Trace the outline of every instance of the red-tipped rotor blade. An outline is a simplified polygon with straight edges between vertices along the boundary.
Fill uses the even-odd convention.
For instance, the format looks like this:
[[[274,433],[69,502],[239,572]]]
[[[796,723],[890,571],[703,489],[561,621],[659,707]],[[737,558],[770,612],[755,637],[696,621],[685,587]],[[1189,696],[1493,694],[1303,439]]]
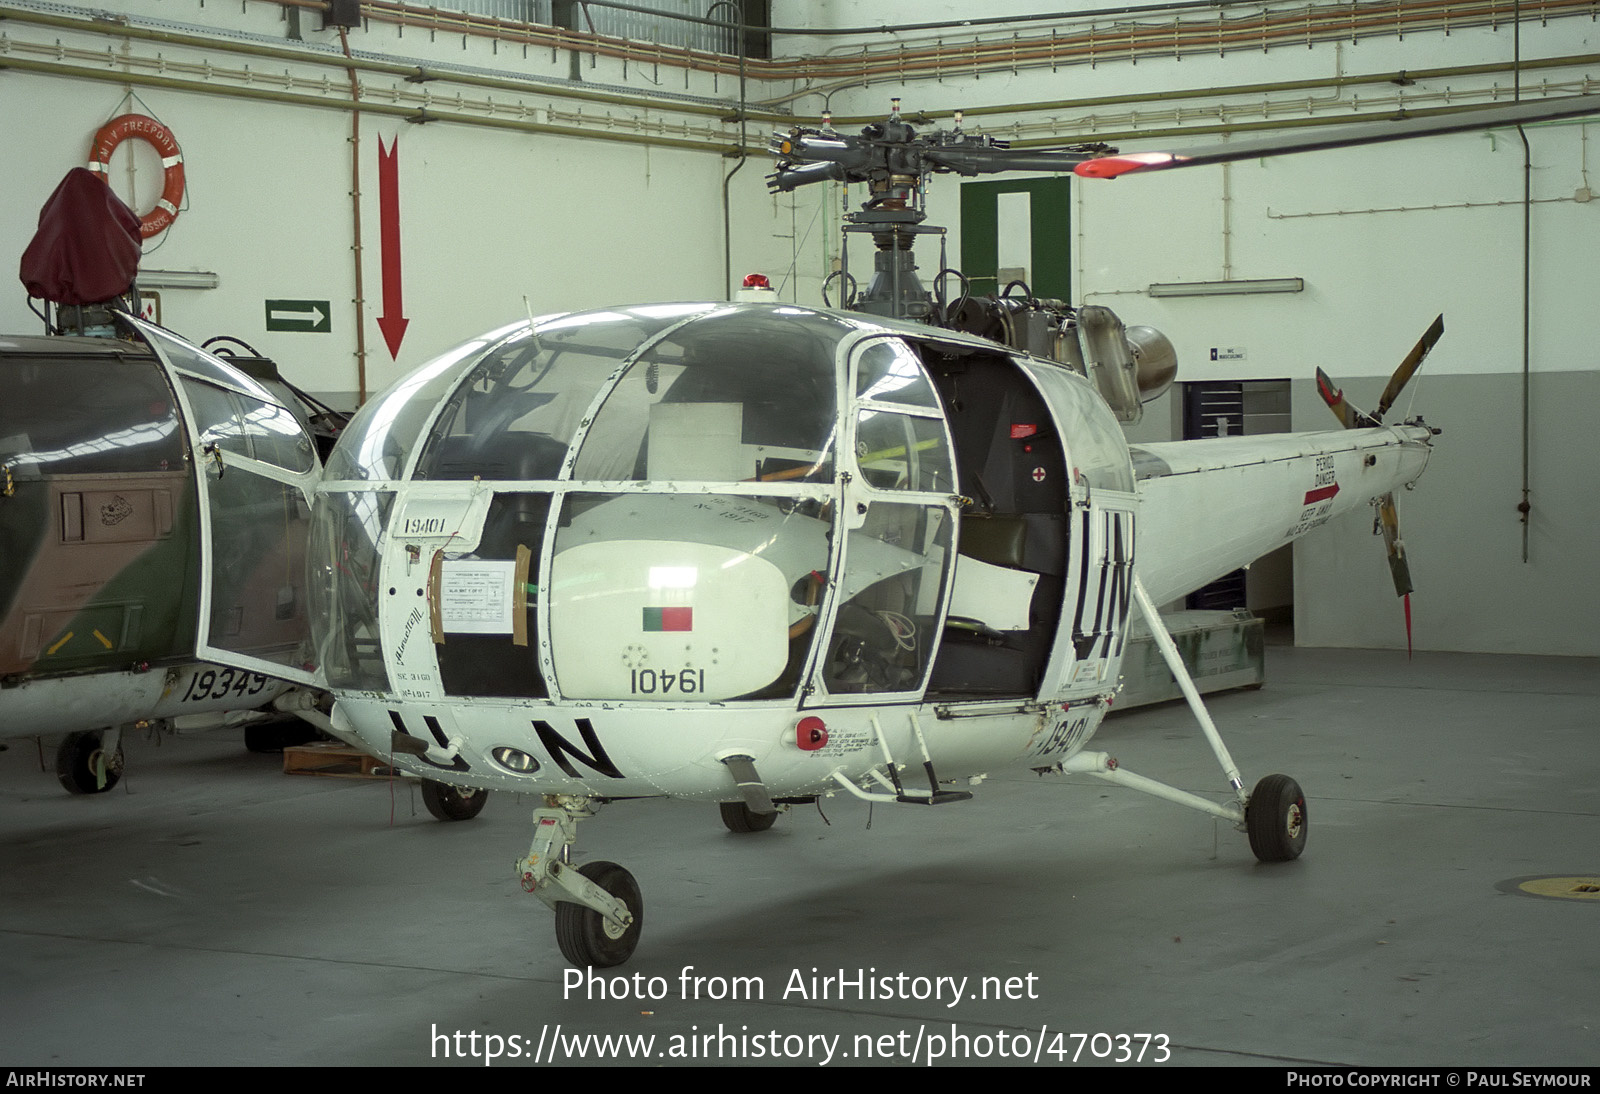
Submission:
[[[1181,166],[1188,157],[1160,152],[1109,155],[1090,159],[1076,165],[1073,170],[1076,175],[1087,178],[1114,178],[1126,173],[1144,170],[1156,170]]]
[[[1377,424],[1372,418],[1346,400],[1341,389],[1335,388],[1331,380],[1320,367],[1315,374],[1318,394],[1336,417],[1345,428],[1359,428]]]
[[[1522,100],[1518,103],[1407,109],[1382,116],[1369,116],[1353,120],[1328,119],[1332,124],[1313,123],[1271,136],[1149,153],[1117,154],[1090,160],[1073,170],[1083,177],[1112,177],[1129,172],[1196,166],[1303,152],[1361,146],[1371,144],[1600,114],[1600,94]]]

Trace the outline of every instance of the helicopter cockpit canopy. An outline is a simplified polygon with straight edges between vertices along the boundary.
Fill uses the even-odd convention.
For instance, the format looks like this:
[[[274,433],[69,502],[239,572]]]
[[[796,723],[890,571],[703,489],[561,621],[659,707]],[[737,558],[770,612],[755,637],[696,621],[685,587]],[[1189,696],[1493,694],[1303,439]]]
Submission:
[[[120,314],[122,338],[0,338],[0,546],[8,567],[0,580],[0,676],[12,679],[203,659],[228,661],[264,675],[210,673],[203,688],[189,687],[185,699],[221,699],[235,681],[249,682],[234,698],[262,693],[265,676],[297,671],[307,676],[305,562],[311,487],[320,472],[313,439],[287,401],[230,364],[157,326]]]
[[[1046,387],[1063,384],[1067,401],[1094,418],[1091,449],[1109,445],[1109,458],[1083,461],[1087,468],[1120,466],[1118,485],[1131,491],[1131,474],[1115,423],[1083,380],[1054,368],[1046,381],[1030,380],[1026,363],[973,338],[788,305],[707,303],[648,305],[532,319],[470,341],[420,368],[361,410],[340,439],[319,492],[312,548],[320,661],[333,687],[411,696],[693,703],[757,700],[856,703],[920,694],[933,676],[942,630],[955,623],[987,637],[1033,633],[1029,689],[1043,670],[1059,609],[1033,610],[1040,575],[1059,592],[1064,548],[1031,559],[1018,539],[998,564],[962,560],[967,596],[957,589],[955,551],[964,509],[1063,522],[1070,486]],[[1009,460],[1038,501],[1025,504],[996,480],[983,503],[961,496],[951,412],[978,364],[1007,373],[1028,440],[1009,455],[989,418],[980,438],[971,423],[957,422],[975,482]],[[1032,538],[1065,542],[1054,524]]]

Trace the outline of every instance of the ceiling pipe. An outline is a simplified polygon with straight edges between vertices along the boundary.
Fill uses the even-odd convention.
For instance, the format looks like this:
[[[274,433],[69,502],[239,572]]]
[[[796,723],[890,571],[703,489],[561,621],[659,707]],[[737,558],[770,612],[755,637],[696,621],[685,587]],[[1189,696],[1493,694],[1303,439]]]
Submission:
[[[699,102],[665,96],[597,91],[566,83],[526,77],[498,77],[456,70],[341,56],[312,49],[294,49],[226,38],[212,38],[102,21],[68,18],[0,4],[0,19],[197,49],[208,49],[300,63],[331,66],[410,80],[429,79],[465,86],[517,92],[656,111],[664,110],[703,117],[725,118],[729,107],[725,103]],[[1388,72],[1268,84],[1237,85],[1225,88],[1182,89],[1161,93],[1162,100],[1186,100],[1214,96],[1354,87],[1384,83],[1453,78],[1511,71],[1512,65],[1501,63]],[[1131,94],[964,108],[968,118],[1081,109],[1148,101],[1151,96]],[[1600,63],[1600,53],[1521,62],[1522,70],[1548,69]],[[746,119],[788,125],[798,117],[788,111],[750,110],[747,104],[740,114]],[[656,47],[634,45],[617,53],[625,59],[673,62]],[[1498,2],[1487,5],[1461,5],[1449,0],[1426,7],[1450,9],[1466,6],[1496,15],[1511,6]],[[832,120],[835,126],[853,126],[881,119],[876,115],[836,116]],[[958,57],[965,68],[975,63],[960,47],[937,50],[943,61]],[[1160,48],[1150,52],[1169,56],[1176,47],[1170,29],[1160,36]],[[1545,0],[1560,6],[1596,10],[1595,0]],[[773,78],[749,68],[774,62],[747,62],[741,56],[737,67],[760,79]],[[276,0],[288,6],[324,8],[320,0]],[[882,70],[889,75],[910,74],[908,66],[893,63]],[[820,87],[799,91],[784,99],[827,93]],[[1009,64],[1013,59],[1009,53],[993,63]],[[927,114],[907,114],[909,120],[927,119]],[[1213,48],[1214,28],[1205,28],[1212,36],[1204,45]],[[556,48],[575,48],[574,42],[564,41]],[[1021,146],[1040,146],[1048,142],[1028,141]],[[1011,43],[1003,43],[999,48],[1011,50]],[[908,55],[896,53],[897,62]],[[1392,19],[1380,24],[1392,27]]]
[[[398,105],[328,98],[249,87],[217,84],[127,71],[85,68],[80,66],[7,57],[0,61],[0,68],[69,78],[161,88],[167,90],[228,97],[293,106],[343,110],[359,110],[415,122],[448,122],[485,128],[680,149],[726,155],[736,154],[737,149],[729,144],[558,125],[514,119],[496,118]]]
[[[719,118],[727,114],[727,104],[679,99],[669,96],[599,91],[561,81],[524,77],[498,77],[462,71],[340,55],[311,48],[289,48],[231,38],[213,37],[133,26],[125,23],[73,18],[0,4],[0,20],[173,46],[230,53],[281,61],[316,65],[411,80],[435,80],[484,89],[548,94],[565,99],[655,110],[667,108],[680,113]],[[787,115],[772,114],[766,120],[787,119]],[[326,8],[324,2],[304,6]]]

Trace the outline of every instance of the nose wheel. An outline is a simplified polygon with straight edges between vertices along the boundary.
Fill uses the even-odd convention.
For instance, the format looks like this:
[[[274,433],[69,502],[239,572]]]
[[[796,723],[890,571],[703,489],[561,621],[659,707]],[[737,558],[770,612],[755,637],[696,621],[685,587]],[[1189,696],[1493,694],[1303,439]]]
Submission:
[[[523,890],[536,896],[554,912],[557,943],[564,957],[576,966],[613,967],[628,961],[637,946],[642,929],[643,903],[639,885],[629,872],[614,862],[596,861],[575,868],[570,861],[577,821],[598,812],[598,801],[552,794],[545,799],[545,807],[534,811],[534,838],[527,856],[517,862],[517,871]]]
[[[1246,827],[1252,851],[1261,862],[1289,861],[1299,857],[1305,845],[1307,834],[1307,809],[1304,795],[1295,780],[1283,774],[1272,774],[1261,779],[1250,798],[1246,810]]]
[[[583,864],[577,871],[624,906],[632,919],[626,926],[612,921],[595,909],[570,902],[559,902],[555,908],[555,926],[558,945],[563,955],[576,966],[613,967],[628,960],[636,947],[641,933],[643,917],[642,895],[636,881],[626,869],[612,862],[600,861]]]

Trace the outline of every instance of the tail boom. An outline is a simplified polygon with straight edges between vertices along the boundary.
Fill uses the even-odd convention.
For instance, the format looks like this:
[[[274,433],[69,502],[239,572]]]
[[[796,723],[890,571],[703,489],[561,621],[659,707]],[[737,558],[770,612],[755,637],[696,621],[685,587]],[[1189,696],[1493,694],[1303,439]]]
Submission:
[[[1415,481],[1427,466],[1432,432],[1426,426],[1401,426],[1145,444],[1133,446],[1141,500],[1138,567],[1144,585],[1155,603],[1167,602],[1251,562],[1286,542],[1292,542],[1337,516],[1376,501]]]

